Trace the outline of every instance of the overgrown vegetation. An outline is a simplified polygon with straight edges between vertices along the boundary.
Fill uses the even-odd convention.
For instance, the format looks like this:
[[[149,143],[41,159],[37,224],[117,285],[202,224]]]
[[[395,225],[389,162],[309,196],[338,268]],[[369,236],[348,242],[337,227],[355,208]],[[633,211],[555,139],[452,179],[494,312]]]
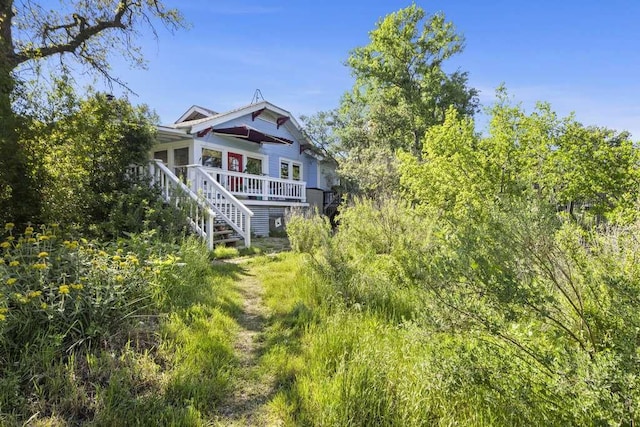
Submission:
[[[464,39],[441,14],[429,15],[414,4],[379,21],[368,45],[353,50],[347,62],[356,80],[338,108],[305,121],[324,155],[339,159],[349,202],[341,207],[336,230],[323,217],[293,211],[286,220],[293,253],[258,257],[248,262],[265,287],[270,313],[258,372],[275,379],[275,394],[269,405],[274,423],[327,426],[500,425],[635,425],[639,418],[640,259],[640,156],[628,133],[582,125],[572,117],[560,118],[544,103],[528,114],[499,87],[486,135],[478,134],[472,117],[477,110],[477,91],[467,86],[466,72],[446,73],[441,64],[462,51]],[[154,116],[145,108],[97,92],[78,98],[67,75],[55,80],[54,90],[36,95],[14,77],[18,65],[78,48],[79,60],[109,77],[107,54],[117,33],[101,33],[103,28],[121,28],[126,37],[151,16],[170,26],[182,25],[180,15],[157,1],[135,3],[67,2],[83,14],[43,16],[37,6],[6,1],[0,5],[0,34],[9,35],[15,26],[21,39],[0,39],[0,223],[6,222],[0,242],[0,425],[211,425],[219,415],[217,408],[239,377],[234,342],[241,302],[234,285],[243,269],[219,260],[261,252],[218,246],[213,252],[185,234],[185,216],[146,182],[125,173],[128,165],[144,160],[154,141]],[[140,60],[135,47],[124,44],[135,63]],[[23,40],[45,40],[40,49]]]
[[[180,246],[161,244],[146,236],[104,245],[97,242],[66,240],[54,228],[28,229],[21,235],[8,223],[2,245],[0,303],[0,361],[0,422],[4,425],[20,424],[25,422],[60,425],[92,422],[97,425],[130,424],[154,424],[203,425],[214,416],[216,405],[229,389],[235,362],[232,346],[236,325],[232,317],[237,310],[238,298],[230,286],[236,273],[233,267],[211,267],[206,247],[194,240],[187,240]]]
[[[529,211],[530,207],[513,207],[509,214],[491,212],[486,223],[471,217],[469,227],[455,234],[397,199],[378,202],[362,200],[344,209],[336,235],[325,234],[326,245],[307,247],[307,263],[289,284],[272,285],[271,293],[296,285],[285,306],[301,336],[299,347],[289,344],[281,360],[289,360],[288,387],[273,403],[274,409],[296,425],[556,425],[628,424],[636,420],[640,397],[635,381],[637,374],[637,342],[640,319],[635,308],[640,294],[638,223],[589,230],[557,220],[553,211]],[[309,229],[318,230],[316,221],[300,217],[296,221],[309,223]]]

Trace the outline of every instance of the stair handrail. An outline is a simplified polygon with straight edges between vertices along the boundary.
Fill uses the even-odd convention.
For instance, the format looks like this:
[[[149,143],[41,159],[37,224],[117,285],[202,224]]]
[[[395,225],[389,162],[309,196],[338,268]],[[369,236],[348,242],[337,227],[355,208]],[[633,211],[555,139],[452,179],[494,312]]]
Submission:
[[[190,199],[196,203],[197,207],[203,211],[204,215],[200,215],[197,208],[195,212],[189,212],[187,217],[194,231],[206,240],[209,250],[213,249],[214,237],[214,225],[216,214],[214,209],[186,185],[159,159],[151,159],[148,164],[148,170],[153,184],[159,185],[163,197],[168,203],[175,194],[177,188]],[[135,175],[140,175],[143,170],[140,165],[130,167],[128,173]],[[169,181],[169,185],[164,185],[162,178],[163,177]],[[176,206],[180,205],[179,199],[175,199]]]
[[[200,197],[204,199],[217,215],[225,220],[244,240],[246,248],[249,247],[251,242],[251,217],[255,214],[248,208],[221,184],[207,172],[207,170],[200,165],[187,165],[189,173],[189,180],[195,191],[203,191],[203,193]],[[240,215],[233,215],[222,208],[222,204],[217,197],[210,197],[213,195],[204,193],[204,189],[199,184],[198,178],[205,180],[226,203],[225,204],[239,211]]]

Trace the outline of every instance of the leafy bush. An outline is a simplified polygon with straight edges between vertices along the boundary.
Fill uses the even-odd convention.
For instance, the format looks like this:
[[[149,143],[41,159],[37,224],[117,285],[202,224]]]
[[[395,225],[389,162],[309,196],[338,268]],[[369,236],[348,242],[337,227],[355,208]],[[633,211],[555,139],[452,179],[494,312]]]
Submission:
[[[331,232],[331,227],[326,217],[320,215],[316,212],[292,209],[288,211],[285,219],[287,234],[293,251],[311,253],[327,243]]]
[[[340,228],[323,246],[312,246],[315,261],[309,264],[328,311],[326,319],[310,330],[307,339],[311,346],[302,365],[309,367],[298,375],[294,396],[302,422],[318,425],[420,425],[420,418],[434,424],[554,425],[631,422],[636,419],[640,396],[635,381],[637,374],[637,344],[640,321],[636,306],[640,296],[640,273],[638,269],[640,224],[587,230],[569,222],[563,224],[548,207],[516,200],[485,204],[477,217],[471,207],[467,217],[425,218],[422,213],[396,200],[377,202],[362,200],[342,209]],[[413,408],[405,396],[422,402],[422,408]],[[401,382],[413,376],[417,376],[416,382]]]
[[[146,287],[150,274],[151,267],[143,265],[136,254],[119,249],[100,246],[84,239],[69,241],[56,235],[58,226],[42,227],[37,231],[32,227],[27,227],[22,234],[14,233],[13,225],[9,223],[5,227],[7,234],[1,244],[0,275],[3,284],[0,299],[3,313],[1,334],[5,358],[14,357],[39,337],[46,336],[59,341],[63,349],[68,350],[86,341],[97,341],[118,332],[120,326],[151,303]]]
[[[237,310],[237,297],[229,285],[235,273],[226,268],[212,269],[207,248],[199,240],[188,238],[180,245],[159,242],[152,232],[105,244],[83,239],[65,241],[58,226],[28,228],[19,234],[13,224],[7,224],[0,246],[0,425],[18,425],[27,422],[46,425],[95,423],[99,425],[128,424],[150,424],[205,425],[216,405],[229,391],[235,362],[232,347],[236,325],[230,315]]]

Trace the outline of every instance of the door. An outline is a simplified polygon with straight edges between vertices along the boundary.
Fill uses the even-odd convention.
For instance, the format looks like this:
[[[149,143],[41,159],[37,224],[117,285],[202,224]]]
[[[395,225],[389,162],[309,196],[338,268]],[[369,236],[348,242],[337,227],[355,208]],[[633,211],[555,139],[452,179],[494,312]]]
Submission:
[[[243,172],[243,158],[241,154],[233,153],[228,151],[228,171]],[[234,176],[229,176],[228,189],[233,192],[242,192],[242,178]]]

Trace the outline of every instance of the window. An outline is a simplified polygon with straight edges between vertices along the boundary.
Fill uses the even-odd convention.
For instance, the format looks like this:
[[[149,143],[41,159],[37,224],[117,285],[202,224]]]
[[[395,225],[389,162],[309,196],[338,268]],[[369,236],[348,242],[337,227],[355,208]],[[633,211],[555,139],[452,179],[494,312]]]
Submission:
[[[187,168],[185,166],[189,164],[189,147],[177,149],[174,150],[174,168],[176,175],[182,178],[186,178],[186,172]]]
[[[261,175],[262,173],[262,159],[248,157],[247,156],[245,173],[257,175]]]
[[[157,151],[153,153],[153,159],[157,159],[162,161],[165,165],[168,163],[168,152],[167,150],[163,150],[161,151]]]
[[[204,148],[202,150],[202,165],[206,167],[222,168],[222,152],[220,151]]]
[[[302,179],[302,164],[298,162],[292,160],[284,159],[280,159],[280,178],[285,179],[301,181]]]
[[[285,179],[289,179],[289,162],[283,161],[282,160],[280,167],[280,178]]]

